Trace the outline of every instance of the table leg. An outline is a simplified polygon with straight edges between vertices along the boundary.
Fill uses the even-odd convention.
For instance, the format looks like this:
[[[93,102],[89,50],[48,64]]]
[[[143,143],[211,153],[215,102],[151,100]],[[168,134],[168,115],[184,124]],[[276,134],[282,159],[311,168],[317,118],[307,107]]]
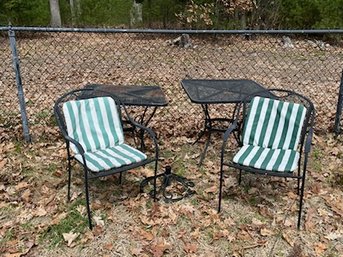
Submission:
[[[156,105],[153,109],[152,113],[145,119],[147,114],[148,108],[148,106],[146,106],[142,114],[139,118],[139,123],[146,127],[147,127],[149,123],[154,115],[157,109]],[[143,129],[140,129],[138,133],[139,133],[140,143],[140,148],[141,150],[145,150],[144,136],[144,132],[145,133]]]
[[[212,131],[208,131],[208,134],[204,149],[200,156],[199,166],[201,166],[204,159],[206,155],[208,147],[210,143]]]

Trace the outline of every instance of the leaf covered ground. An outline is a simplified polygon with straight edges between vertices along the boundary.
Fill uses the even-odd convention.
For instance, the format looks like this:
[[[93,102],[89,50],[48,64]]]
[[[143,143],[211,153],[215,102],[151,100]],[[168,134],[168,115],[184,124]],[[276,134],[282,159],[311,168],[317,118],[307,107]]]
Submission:
[[[119,185],[116,176],[91,181],[90,186],[94,228],[91,232],[87,226],[82,173],[79,166],[75,165],[72,180],[72,202],[66,202],[67,185],[66,154],[63,142],[59,137],[53,142],[42,139],[34,144],[25,144],[19,141],[7,141],[0,144],[0,253],[5,256],[186,256],[342,256],[343,250],[343,157],[343,138],[327,134],[315,135],[306,184],[302,225],[300,232],[296,228],[298,198],[295,191],[296,181],[244,174],[241,186],[237,182],[237,173],[233,170],[226,172],[222,213],[217,214],[219,171],[219,147],[220,137],[214,138],[204,163],[200,168],[197,164],[203,143],[192,145],[193,138],[180,137],[161,144],[160,172],[167,165],[171,164],[173,172],[191,179],[195,184],[195,194],[178,202],[166,203],[161,199],[155,204],[148,194],[139,194],[139,184],[143,177],[152,175],[153,169],[149,166],[131,171],[125,175],[123,183]],[[57,130],[52,129],[48,132],[58,136]]]

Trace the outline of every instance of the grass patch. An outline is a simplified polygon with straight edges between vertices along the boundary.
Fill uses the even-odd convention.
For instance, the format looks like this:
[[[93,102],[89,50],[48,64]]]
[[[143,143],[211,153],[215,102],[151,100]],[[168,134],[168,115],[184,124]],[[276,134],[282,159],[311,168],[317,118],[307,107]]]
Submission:
[[[322,151],[318,149],[313,149],[312,157],[312,163],[311,161],[312,166],[315,171],[320,171],[318,172],[322,171],[322,161],[324,156]]]
[[[80,233],[84,232],[88,225],[87,215],[83,215],[76,209],[80,205],[85,205],[85,199],[81,199],[74,202],[69,208],[67,216],[57,224],[52,226],[48,227],[46,231],[41,235],[40,240],[48,243],[49,247],[57,247],[61,245],[64,241],[63,237],[63,233],[68,233],[72,231],[75,233]]]

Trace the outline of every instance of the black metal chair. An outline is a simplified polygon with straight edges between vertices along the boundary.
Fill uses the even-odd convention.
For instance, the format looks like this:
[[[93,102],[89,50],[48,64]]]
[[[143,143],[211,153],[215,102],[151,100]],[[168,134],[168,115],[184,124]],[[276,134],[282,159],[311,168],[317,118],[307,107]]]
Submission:
[[[272,89],[256,93],[247,97],[239,104],[235,110],[233,123],[224,133],[221,151],[219,197],[218,213],[221,207],[224,167],[231,167],[239,170],[239,185],[241,182],[242,171],[260,175],[273,176],[297,179],[297,192],[300,196],[297,228],[300,228],[306,172],[306,171],[313,133],[313,126],[315,114],[314,107],[311,101],[305,97],[292,91],[277,89]],[[234,136],[240,148],[233,158],[226,158],[225,153],[230,135]],[[270,95],[267,97],[262,97],[258,95]]]
[[[159,152],[158,146],[155,134],[151,129],[143,126],[134,121],[129,115],[125,107],[115,95],[105,92],[94,91],[91,89],[80,89],[69,92],[60,97],[55,103],[54,110],[58,125],[66,143],[66,147],[68,156],[68,200],[70,200],[71,174],[71,161],[75,160],[83,166],[87,210],[89,226],[92,230],[92,225],[90,205],[88,180],[94,178],[107,176],[119,173],[120,184],[122,177],[122,173],[131,169],[154,162],[154,167],[153,196],[156,201],[156,180]],[[152,148],[153,152],[148,156],[139,150],[132,147],[125,143],[122,124],[123,119],[122,114],[136,130],[144,130],[148,134],[152,141]]]

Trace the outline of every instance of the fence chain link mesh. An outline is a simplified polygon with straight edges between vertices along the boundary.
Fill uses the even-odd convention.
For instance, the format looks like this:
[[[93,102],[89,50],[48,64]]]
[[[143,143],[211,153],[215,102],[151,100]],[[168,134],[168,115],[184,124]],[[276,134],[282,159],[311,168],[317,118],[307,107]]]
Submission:
[[[167,107],[160,108],[153,118],[151,125],[161,136],[195,136],[202,125],[203,114],[200,106],[190,102],[180,84],[183,78],[230,79],[252,79],[268,88],[278,88],[291,89],[308,97],[314,102],[317,113],[316,129],[326,131],[333,128],[335,118],[341,72],[343,65],[343,52],[341,46],[324,42],[308,34],[297,35],[293,34],[270,34],[266,33],[236,34],[221,33],[211,34],[189,33],[191,45],[187,47],[181,47],[172,43],[180,34],[172,33],[122,32],[118,33],[70,32],[44,32],[29,30],[15,31],[23,86],[24,90],[30,130],[33,137],[50,136],[57,133],[53,112],[54,101],[62,94],[72,89],[81,88],[89,83],[121,85],[159,85],[165,93],[169,103]],[[14,71],[7,32],[0,37],[1,50],[0,65],[2,77],[0,83],[1,109],[0,114],[1,138],[21,137],[21,125]],[[213,109],[214,115],[225,115],[231,111],[228,106],[221,105]]]

